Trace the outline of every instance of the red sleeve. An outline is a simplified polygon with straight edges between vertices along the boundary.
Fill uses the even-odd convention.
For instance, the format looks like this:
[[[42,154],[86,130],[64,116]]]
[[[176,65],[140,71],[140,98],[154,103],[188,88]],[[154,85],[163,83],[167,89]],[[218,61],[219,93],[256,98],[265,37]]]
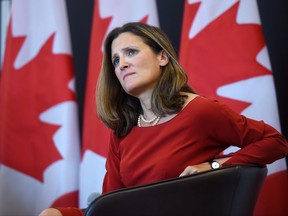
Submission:
[[[287,155],[288,149],[287,142],[284,137],[275,129],[262,121],[258,121],[250,119],[243,117],[243,122],[238,125],[238,129],[242,138],[241,149],[234,153],[231,159],[225,162],[223,165],[227,165],[241,163],[252,163],[262,165],[264,165],[272,163],[276,160],[283,158]]]
[[[73,207],[56,207],[56,209],[57,209],[61,212],[63,216],[84,216],[84,213],[81,209]]]
[[[120,156],[120,152],[119,148],[120,142],[121,139],[119,139],[114,135],[111,132],[109,148],[108,154],[106,162],[106,172],[103,183],[102,192],[103,193],[104,193],[118,189],[125,187],[121,181],[120,170],[120,160],[121,160]]]
[[[263,165],[269,164],[286,156],[288,151],[288,144],[286,139],[274,128],[262,121],[259,121],[248,118],[235,112],[227,106],[216,101],[214,108],[214,110],[218,113],[212,117],[214,122],[210,125],[214,125],[212,134],[213,138],[219,142],[229,142],[230,145],[237,146],[241,149],[234,153],[233,152],[231,159],[227,160],[223,165],[224,166],[235,164],[247,163]]]

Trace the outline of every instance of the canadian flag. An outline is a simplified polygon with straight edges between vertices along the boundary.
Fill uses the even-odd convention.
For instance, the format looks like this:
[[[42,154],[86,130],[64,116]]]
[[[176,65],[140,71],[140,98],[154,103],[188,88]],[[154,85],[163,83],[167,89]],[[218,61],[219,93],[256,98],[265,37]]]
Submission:
[[[211,98],[217,99],[225,103],[238,112],[254,119],[262,119],[280,131],[280,127],[278,110],[272,72],[263,34],[256,0],[220,0],[216,1],[210,0],[188,0],[185,2],[180,51],[180,62],[189,74],[191,86],[201,94]],[[288,194],[287,170],[285,157],[268,166],[268,176],[259,197],[254,214],[255,216],[288,215],[288,204],[287,206]],[[234,151],[238,149],[230,148],[226,151]]]
[[[96,112],[95,92],[97,79],[100,71],[102,59],[102,47],[104,39],[108,32],[114,28],[122,25],[127,22],[140,21],[158,26],[158,22],[157,9],[155,0],[124,0],[120,1],[116,0],[94,0],[94,12],[92,26],[89,61],[88,72],[86,86],[83,132],[83,144],[80,171],[80,207],[82,208],[87,207],[87,198],[91,193],[96,192],[101,193],[103,178],[106,171],[105,168],[109,139],[109,134],[110,132],[98,118]]]
[[[78,172],[80,160],[80,147],[76,98],[74,88],[74,75],[65,0],[13,0],[7,33],[7,37],[0,86],[0,215],[37,215],[45,208],[52,206],[78,206]]]

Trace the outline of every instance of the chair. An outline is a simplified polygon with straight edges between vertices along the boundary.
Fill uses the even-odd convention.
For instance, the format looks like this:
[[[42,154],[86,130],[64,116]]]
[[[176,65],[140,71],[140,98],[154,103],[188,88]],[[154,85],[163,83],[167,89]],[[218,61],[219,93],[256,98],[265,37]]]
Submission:
[[[250,165],[235,165],[207,171],[188,176],[180,177],[152,183],[118,190],[104,194],[95,199],[86,209],[85,216],[130,216],[146,216],[150,215],[161,216],[168,216],[172,215],[176,216],[193,215],[213,216],[217,215],[226,216],[248,216],[253,215],[253,211],[261,188],[267,174],[267,167],[262,167]]]

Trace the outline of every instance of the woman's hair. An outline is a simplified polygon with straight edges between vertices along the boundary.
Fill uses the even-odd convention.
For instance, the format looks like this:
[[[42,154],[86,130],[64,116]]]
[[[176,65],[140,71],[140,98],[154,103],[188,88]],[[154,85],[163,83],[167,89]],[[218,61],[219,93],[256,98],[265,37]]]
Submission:
[[[155,54],[164,51],[170,59],[167,65],[163,66],[159,80],[153,92],[151,100],[151,108],[154,113],[159,116],[164,116],[167,114],[174,114],[180,112],[183,107],[186,97],[180,92],[187,92],[196,93],[187,83],[188,79],[187,75],[178,62],[176,53],[168,37],[160,28],[139,22],[132,22],[116,28],[109,33],[105,39],[102,66],[97,85],[96,95],[97,113],[99,117],[108,127],[112,129],[115,135],[119,137],[124,136],[137,124],[138,117],[142,112],[142,110],[139,99],[126,93],[122,87],[116,76],[114,67],[111,58],[111,44],[121,33],[128,32],[140,37],[146,45],[148,45]]]

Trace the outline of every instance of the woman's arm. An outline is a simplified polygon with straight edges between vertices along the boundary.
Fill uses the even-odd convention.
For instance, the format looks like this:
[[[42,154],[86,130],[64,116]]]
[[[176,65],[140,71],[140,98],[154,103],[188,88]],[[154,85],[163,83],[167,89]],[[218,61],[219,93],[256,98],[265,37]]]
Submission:
[[[62,208],[48,208],[42,211],[39,215],[40,216],[84,216],[84,212],[80,209],[78,208],[70,207],[64,208],[64,207]]]
[[[111,132],[109,148],[107,159],[106,162],[106,171],[107,171],[104,178],[102,192],[103,193],[109,192],[118,189],[123,188],[124,186],[121,180],[120,171],[120,162],[121,158],[119,148],[120,143],[120,139],[116,138]]]
[[[180,177],[193,174],[200,172],[201,172],[205,171],[210,170],[212,169],[210,164],[209,162],[205,162],[200,164],[195,165],[187,166],[183,172],[181,173],[179,177]],[[219,163],[221,167],[222,165],[222,164],[231,158],[232,157],[225,157],[223,158],[216,159],[212,160],[215,161]]]
[[[199,123],[199,125],[205,123],[205,127],[202,126],[206,133],[204,133],[205,137],[209,137],[209,140],[212,141],[213,145],[232,146],[236,146],[241,149],[226,156],[225,159],[216,159],[222,166],[226,166],[234,164],[252,164],[265,165],[273,162],[286,156],[288,151],[288,144],[286,139],[276,129],[262,121],[253,120],[237,113],[222,103],[215,101],[208,101],[204,108],[201,110],[206,113],[200,113],[204,116]],[[180,175],[180,176],[212,169],[208,161],[200,164],[192,164],[185,169]],[[215,155],[213,159],[218,158],[219,155]],[[209,147],[213,149],[213,146]]]

